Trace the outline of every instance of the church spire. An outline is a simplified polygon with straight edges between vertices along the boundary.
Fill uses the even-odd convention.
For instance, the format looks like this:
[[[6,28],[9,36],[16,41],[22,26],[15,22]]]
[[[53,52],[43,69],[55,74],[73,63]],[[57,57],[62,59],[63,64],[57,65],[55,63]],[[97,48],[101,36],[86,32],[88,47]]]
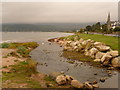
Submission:
[[[107,26],[108,30],[111,28],[111,24],[110,17],[110,11],[108,14],[107,22]]]
[[[110,22],[110,12],[108,13],[107,24],[111,23]]]

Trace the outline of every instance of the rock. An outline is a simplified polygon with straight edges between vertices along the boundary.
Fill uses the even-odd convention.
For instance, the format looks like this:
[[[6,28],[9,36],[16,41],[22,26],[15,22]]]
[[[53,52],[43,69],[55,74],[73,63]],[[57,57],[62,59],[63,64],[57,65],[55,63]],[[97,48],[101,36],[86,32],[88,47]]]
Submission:
[[[72,80],[71,83],[72,86],[76,88],[83,88],[83,84],[82,83],[77,81],[78,80]]]
[[[100,62],[102,60],[98,59],[93,60],[96,62]]]
[[[91,85],[94,87],[92,88],[99,88],[98,84]]]
[[[59,40],[58,39],[54,39],[54,42],[58,42]]]
[[[84,40],[85,39],[80,38],[79,43],[82,43]]]
[[[64,71],[59,72],[62,74],[64,74]]]
[[[81,45],[85,47],[86,46],[88,41],[84,40],[81,44],[83,44]]]
[[[65,75],[59,75],[58,77],[57,75],[56,82],[60,85],[67,84],[67,81]]]
[[[99,51],[95,48],[93,48],[89,50],[90,54],[91,57],[94,58],[96,53]]]
[[[91,88],[92,90],[93,86],[88,82],[85,82],[84,85],[86,88]]]
[[[85,51],[87,51],[92,47],[93,43],[89,42],[88,42],[85,48]]]
[[[110,51],[109,54],[113,57],[115,57],[119,55],[118,51]]]
[[[97,81],[94,81],[91,83],[96,84],[97,84]]]
[[[111,62],[112,66],[115,67],[120,67],[120,55],[119,57],[113,58]]]
[[[97,75],[97,72],[95,72],[94,75]]]
[[[97,52],[95,56],[96,59],[101,59],[105,53],[99,52]]]
[[[97,45],[99,46],[94,46],[100,51],[106,51],[110,50],[110,47],[109,46],[101,45]]]
[[[109,53],[105,53],[105,55],[101,58],[101,62],[105,62],[105,61],[109,62],[109,61],[112,57]]]
[[[59,72],[52,72],[54,73],[50,73],[50,77],[51,75],[54,79],[58,76],[62,74]]]
[[[100,78],[101,83],[102,82],[105,82],[106,78],[107,77],[102,77],[104,78]]]
[[[63,50],[68,51],[72,51],[73,50],[72,47],[65,46],[63,49]]]
[[[99,42],[95,42],[94,45],[95,46],[103,45],[103,43]]]
[[[71,82],[74,78],[68,75],[64,76],[66,77],[66,79],[70,85]]]

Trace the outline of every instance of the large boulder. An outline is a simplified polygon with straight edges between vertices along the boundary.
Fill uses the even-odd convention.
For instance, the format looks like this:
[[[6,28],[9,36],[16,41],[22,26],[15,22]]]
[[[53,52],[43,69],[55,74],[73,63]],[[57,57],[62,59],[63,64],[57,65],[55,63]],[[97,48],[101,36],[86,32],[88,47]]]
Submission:
[[[99,46],[94,46],[100,51],[106,51],[110,50],[110,47],[109,46],[101,45],[97,45]]]
[[[76,80],[72,80],[71,83],[72,86],[76,88],[83,88],[83,83],[80,82]]]
[[[71,82],[74,78],[72,76],[66,75],[59,75],[58,77],[57,75],[56,81],[59,85],[68,84],[72,83]]]
[[[113,58],[111,62],[112,66],[115,67],[120,67],[120,55],[119,57]]]
[[[58,77],[57,75],[56,82],[60,85],[67,84],[67,81],[65,75],[59,75]]]
[[[96,59],[100,59],[104,56],[102,55],[105,55],[105,53],[99,52],[97,52],[95,56]]]
[[[91,54],[89,54],[93,59],[98,51],[98,49],[94,48],[90,49],[89,52]]]
[[[109,64],[109,63],[112,58],[112,57],[109,53],[105,53],[105,55],[101,58],[101,62],[105,65]]]
[[[118,51],[110,51],[109,54],[113,57],[115,57],[119,55]]]

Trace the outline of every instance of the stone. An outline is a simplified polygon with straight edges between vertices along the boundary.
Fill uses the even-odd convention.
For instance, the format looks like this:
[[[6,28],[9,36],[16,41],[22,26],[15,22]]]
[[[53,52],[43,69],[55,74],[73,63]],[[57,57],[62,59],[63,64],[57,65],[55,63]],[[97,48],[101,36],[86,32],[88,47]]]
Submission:
[[[110,47],[109,46],[101,45],[97,45],[99,46],[94,46],[100,51],[106,51],[110,50]]]
[[[100,62],[102,60],[98,59],[93,60],[96,62]]]
[[[83,45],[81,46],[86,46],[88,41],[84,40],[81,44]]]
[[[93,86],[88,82],[85,82],[84,85],[86,88],[91,88],[92,90]]]
[[[120,55],[119,57],[113,58],[111,61],[112,66],[115,67],[120,67]]]
[[[71,83],[71,82],[74,78],[71,76],[67,75],[65,76],[67,81],[69,82],[67,83]]]
[[[99,52],[97,52],[95,56],[96,59],[101,59],[105,53]]]
[[[95,46],[103,45],[103,43],[99,42],[95,42],[94,45]]]
[[[92,43],[90,42],[88,42],[85,48],[85,51],[87,51],[92,47]]]
[[[85,40],[83,38],[80,38],[79,42],[81,43]]]
[[[53,72],[49,74],[51,75],[50,76],[54,78],[54,79],[58,76],[62,74],[59,72]]]
[[[95,48],[93,48],[89,50],[90,54],[91,57],[94,58],[96,53],[99,51]]]
[[[72,47],[66,46],[63,48],[63,50],[68,51],[72,51],[73,50]]]
[[[78,80],[72,80],[71,83],[72,86],[76,88],[83,88],[83,84],[82,83],[77,81]]]
[[[95,72],[94,75],[97,75],[97,72]]]
[[[98,84],[91,85],[94,87],[92,88],[99,88]]]
[[[107,62],[109,62],[112,57],[109,53],[105,53],[103,57],[101,58],[101,62],[109,61]]]
[[[60,85],[67,84],[67,81],[65,75],[59,75],[58,77],[57,75],[56,82]]]
[[[102,77],[104,78],[100,78],[101,83],[102,82],[105,82],[106,78],[107,77]]]
[[[113,57],[115,57],[119,55],[118,51],[110,51],[109,54]]]
[[[54,39],[55,42],[58,42],[58,39]]]
[[[97,81],[94,81],[91,83],[96,84],[97,84]]]

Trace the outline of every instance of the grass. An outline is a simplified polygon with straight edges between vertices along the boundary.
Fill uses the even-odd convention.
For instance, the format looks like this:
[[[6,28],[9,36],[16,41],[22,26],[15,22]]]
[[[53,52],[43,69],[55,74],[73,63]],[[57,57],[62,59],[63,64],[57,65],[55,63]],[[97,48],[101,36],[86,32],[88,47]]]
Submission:
[[[66,37],[62,37],[61,39],[75,40],[73,39],[77,38],[79,41],[80,38],[87,39],[92,39],[92,40],[104,43],[109,46],[114,50],[118,50],[118,37],[108,36],[103,35],[99,35],[85,34],[81,34],[83,33],[79,34],[73,35]]]
[[[29,77],[33,74],[37,74],[36,67],[36,62],[30,59],[26,60],[28,61],[23,61],[15,65],[10,66],[12,67],[11,70],[13,72],[9,73],[7,73],[3,72],[2,78],[4,83],[6,80],[10,80],[12,82],[11,84],[12,86],[12,83],[20,84],[22,83],[26,83],[28,88],[38,88],[42,87],[38,84],[40,83],[36,81]]]
[[[74,60],[78,60],[84,62],[89,62],[94,65],[96,66],[102,64],[99,62],[94,62],[93,58],[86,56],[82,53],[81,52],[71,51],[63,51],[63,57],[68,58]],[[68,63],[71,63],[73,61],[68,61]]]
[[[27,42],[23,43],[2,43],[0,46],[2,48],[15,49],[17,49],[17,53],[18,53],[23,57],[29,57],[29,54],[31,51],[32,50],[38,46],[39,45],[35,42]],[[11,55],[15,56],[15,53],[14,52],[9,55]]]
[[[26,87],[29,88],[39,88],[41,87],[39,82],[31,78],[32,73],[33,74],[37,74],[36,68],[37,62],[36,62],[30,58],[29,59],[29,54],[31,51],[32,50],[38,46],[39,45],[35,42],[27,42],[23,43],[3,43],[0,45],[2,49],[3,48],[12,49],[16,49],[17,53],[19,53],[22,57],[26,57],[27,59],[28,60],[24,61],[18,63],[14,65],[8,66],[11,67],[11,72],[9,73],[3,72],[2,75],[3,84],[5,83],[3,82],[9,81],[7,80],[11,81],[11,82],[7,84],[7,87],[15,88],[13,87],[17,86],[21,86],[22,84],[26,84]],[[9,56],[17,56],[16,52],[12,52],[10,53],[5,57],[3,58],[7,58]],[[2,67],[5,68],[9,68],[7,67]],[[15,61],[17,61],[16,59]]]

